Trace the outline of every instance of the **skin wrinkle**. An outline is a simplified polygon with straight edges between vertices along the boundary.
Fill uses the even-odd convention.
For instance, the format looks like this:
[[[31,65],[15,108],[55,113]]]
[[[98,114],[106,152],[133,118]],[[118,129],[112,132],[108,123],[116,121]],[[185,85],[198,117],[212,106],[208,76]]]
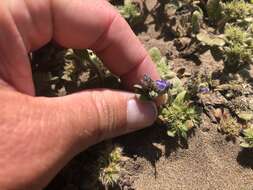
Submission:
[[[93,138],[93,133],[85,128],[81,128],[79,131],[78,128],[79,127],[73,126],[73,124],[70,125],[74,132],[75,130],[76,132],[76,137],[77,135],[78,139],[81,139],[80,142],[85,140],[83,140],[84,138],[82,137],[86,137]],[[80,124],[83,119],[83,117],[82,113],[85,113],[87,111],[86,106],[81,106],[76,108],[79,108],[79,110],[75,110],[77,109],[75,108],[72,113],[76,119],[78,122],[79,120]],[[86,120],[92,120],[93,116],[87,114],[85,117],[88,119]],[[88,143],[85,141],[83,144],[87,146],[88,146]],[[83,123],[82,125],[88,125],[84,123]],[[69,110],[69,109],[65,111],[68,112],[69,112]],[[78,145],[76,146],[81,146],[79,145]],[[78,114],[75,113],[77,112]]]
[[[29,9],[26,1],[24,0],[23,0],[25,7],[26,11],[28,15],[27,16],[31,19],[29,19],[31,22],[32,27],[30,28],[36,28],[37,24],[35,24],[34,19],[31,15],[30,9]],[[34,39],[36,38],[31,38],[34,40],[30,40],[28,36],[26,39],[28,38],[28,40],[27,44],[30,44],[25,48],[27,48],[27,52],[30,52],[32,49],[33,45],[31,45],[31,42],[35,41]],[[25,34],[22,35],[25,36]],[[18,25],[17,26],[18,28]],[[19,30],[20,32],[20,29]]]
[[[107,102],[107,107],[109,108],[106,108],[110,110],[109,119],[111,119],[111,125],[110,125],[109,125],[108,129],[109,128],[110,133],[112,133],[111,131],[115,130],[115,127],[116,129],[118,123],[116,122],[120,119],[117,118],[120,118],[117,113],[116,107],[114,106],[110,106],[110,103]],[[109,127],[111,126],[111,128]]]
[[[42,46],[46,44],[52,39],[53,35],[53,23],[51,1],[49,0],[36,0],[36,2],[34,5],[33,1],[35,0],[24,0],[25,4],[27,8],[30,20],[31,26],[29,30],[34,30],[34,35],[30,37],[31,49],[29,50],[35,50]],[[44,12],[48,13],[46,14],[40,14]],[[44,15],[43,17],[40,15]]]
[[[51,39],[53,35],[52,28],[54,27],[50,26],[52,27],[48,26],[53,24],[52,23],[51,8],[50,6],[46,8],[48,9],[46,18],[43,17],[43,19],[38,20],[37,17],[45,8],[42,6],[44,8],[37,8],[39,7],[38,3],[40,2],[42,2],[37,0],[37,3],[32,6],[30,4],[31,0],[24,0],[24,3],[27,9],[28,14],[30,19],[29,19],[31,24],[30,31],[33,31],[34,29],[33,35],[27,38],[29,38],[30,43],[34,43],[29,46],[31,47],[28,51],[37,49],[40,46],[42,46],[48,43]],[[46,4],[45,1],[49,1],[47,0],[42,0],[45,2],[42,3]],[[49,5],[51,4],[49,3],[48,3]]]
[[[0,51],[0,66],[1,64],[0,71],[0,79],[4,84],[5,82],[5,86],[10,84],[7,83],[11,81],[2,80],[5,78],[3,75],[5,72],[5,75],[9,76],[9,69],[7,69],[7,65],[9,65],[5,63],[7,62],[2,60],[4,60],[3,58],[2,51]],[[1,32],[0,35],[1,37]]]
[[[30,22],[26,22],[28,21],[32,21],[33,18],[29,15],[29,12],[25,3],[24,0],[19,0],[18,3],[20,3],[17,10],[13,8],[17,8],[16,1],[10,0],[8,6],[10,14],[18,32],[19,32],[19,35],[22,40],[21,41],[23,42],[26,49],[26,52],[29,52],[31,48],[29,36],[30,34],[33,30],[26,30],[29,28],[33,28],[30,26]],[[28,32],[28,36],[27,34]]]
[[[50,3],[45,3],[49,1],[47,0],[36,0],[36,4],[35,5],[32,1],[34,0],[23,0],[17,1],[22,4],[16,9],[17,5],[15,0],[14,1],[10,1],[9,5],[11,14],[14,22],[18,31],[19,31],[21,38],[22,38],[25,45],[27,51],[25,52],[30,52],[30,51],[42,46],[51,40],[53,35],[52,19],[51,8]],[[42,11],[47,12],[46,16],[41,17],[42,14],[39,13],[44,12]],[[50,6],[45,6],[47,4]],[[13,2],[13,5],[10,3]],[[39,19],[38,21],[38,17],[39,15]]]
[[[26,40],[24,40],[25,38],[20,32],[19,28],[18,28],[13,15],[11,10],[9,7],[9,13],[10,11],[9,17],[9,21],[11,24],[11,28],[12,26],[10,33],[14,33],[15,35],[13,39],[17,39],[15,40],[17,43],[17,47],[19,47],[22,52],[21,54],[23,54],[22,57],[27,57],[26,53],[27,53]],[[8,53],[9,55],[9,49],[6,48],[7,52],[6,54],[5,54],[7,58],[9,58]],[[2,50],[2,52],[4,48],[5,49],[4,47]],[[26,52],[25,54],[23,53]]]
[[[12,127],[10,128],[10,132],[8,136],[10,142],[13,142],[14,140],[14,144],[11,144],[12,151],[9,152],[9,159],[12,159],[13,156],[14,160],[21,153],[20,150],[28,150],[31,145],[28,141],[24,140],[28,138],[30,139],[31,137],[32,128],[31,127],[27,128],[24,129],[23,124],[24,126],[24,122],[28,127],[31,121],[30,111],[27,112],[26,107],[24,104],[21,104],[18,108],[18,109],[17,113],[13,114],[12,118],[9,118],[13,123]],[[26,157],[29,158],[29,153],[26,151],[22,151],[22,157]],[[19,129],[22,129],[22,133],[20,133],[21,130]],[[22,116],[24,117],[19,117]]]
[[[2,90],[14,90],[14,88],[9,85],[11,84],[9,84],[5,81],[1,79],[1,74],[0,75],[0,94]],[[0,54],[0,61],[1,59],[1,52]],[[0,63],[1,65],[1,60]],[[1,70],[0,72],[1,73]]]
[[[6,73],[8,77],[10,73],[9,74],[9,69],[7,69],[7,65],[10,65],[6,63],[9,61],[6,60],[6,56],[5,47],[2,46],[2,44],[7,44],[5,43],[6,37],[6,31],[4,31],[3,30],[4,27],[0,27],[0,52],[1,64],[1,68],[2,68],[4,69],[0,69],[2,78],[6,80],[7,82],[11,82],[12,81],[8,81],[6,75]],[[3,11],[1,16],[0,19],[0,25],[4,26],[3,25],[5,24],[6,25],[1,19],[2,16],[3,21],[4,19],[4,15],[6,18],[6,13],[4,12]],[[6,30],[6,26],[5,29]],[[10,32],[9,30],[8,32]]]
[[[103,111],[105,112],[101,113],[102,111],[101,107],[99,106],[103,105],[102,106],[104,105],[100,103],[105,100],[101,98],[99,102],[96,101],[100,98],[96,97],[99,95],[95,92],[95,93],[93,92],[90,94],[91,104],[93,108],[94,106],[95,112],[92,112],[96,114],[97,121],[95,122],[98,123],[94,126],[98,126],[95,132],[93,132],[91,133],[95,135],[95,141],[100,142],[103,137],[103,132],[102,127],[99,126],[104,124],[103,121],[103,116],[105,115],[102,115],[102,114],[107,112],[108,111]],[[106,119],[105,117],[105,122],[107,122]]]
[[[145,74],[147,74],[152,77],[153,80],[158,80],[160,78],[158,74],[151,72],[155,69],[155,65],[151,63],[153,62],[152,61],[151,59],[148,55],[139,66],[130,72],[121,77],[121,78],[123,82],[124,86],[129,87],[127,88],[132,89],[134,84],[136,84],[136,80],[139,81],[143,78],[144,75],[142,71],[144,70],[146,71]]]
[[[70,159],[70,158],[73,153],[73,148],[75,148],[68,145],[70,141],[66,138],[60,138],[65,136],[67,135],[64,135],[66,128],[64,127],[65,125],[64,121],[61,114],[60,114],[57,103],[53,106],[48,107],[48,106],[44,104],[39,106],[46,107],[46,108],[42,114],[40,109],[39,111],[38,109],[38,114],[43,116],[38,119],[45,120],[47,120],[47,122],[42,122],[43,124],[43,136],[41,136],[41,142],[43,143],[38,143],[38,151],[38,156],[42,160],[34,166],[40,164],[41,168],[41,170],[45,171],[51,169],[49,168],[53,168],[50,164],[56,165],[57,166],[53,166],[59,169],[57,169],[53,172],[48,172],[52,175],[58,171],[61,167],[61,163],[66,159]],[[53,141],[49,144],[51,144],[50,148],[44,145],[43,141],[46,141],[44,140]],[[52,114],[49,115],[47,114],[48,110],[52,110]],[[48,137],[54,137],[58,140],[51,139],[48,139]],[[41,155],[41,152],[45,153],[43,158]],[[47,160],[51,160],[50,159],[55,162],[47,162]],[[50,126],[50,128],[49,128],[45,126]],[[63,148],[60,147],[65,147]]]
[[[103,125],[100,125],[101,127],[109,129],[108,130],[110,134],[112,130],[116,128],[116,124],[115,126],[116,121],[118,121],[118,118],[114,117],[117,116],[113,113],[115,113],[114,107],[112,106],[110,106],[110,102],[108,102],[108,98],[104,97],[102,97],[103,99],[103,101],[101,101],[101,107],[102,109],[101,114],[103,115],[101,115],[103,119],[102,122],[103,120]],[[104,110],[104,114],[103,112]],[[104,119],[103,117],[104,115]]]
[[[123,78],[129,74],[130,73],[134,73],[132,72],[138,70],[136,69],[140,67],[140,65],[145,64],[145,62],[149,57],[148,53],[147,55],[146,53],[142,59],[139,60],[141,61],[137,61],[137,63],[130,68],[129,69],[126,73],[121,73],[123,74],[119,76],[122,78]]]
[[[100,102],[100,105],[97,105],[98,110],[102,118],[101,122],[104,122],[99,125],[101,128],[101,132],[103,128],[104,129],[107,129],[107,134],[111,135],[108,137],[111,137],[117,127],[116,124],[120,126],[126,126],[126,120],[121,121],[118,119],[122,117],[119,116],[123,115],[126,116],[126,111],[124,111],[119,108],[126,108],[126,105],[122,105],[122,102],[127,102],[120,98],[122,97],[118,97],[114,96],[114,94],[108,91],[104,90],[101,98],[101,95],[97,96],[97,99],[101,100],[99,101],[94,100],[96,101],[94,102]],[[112,106],[109,101],[110,101],[111,98],[114,98],[114,104],[116,104]],[[128,96],[127,100],[129,98]]]
[[[89,144],[88,141],[93,138],[94,138],[94,128],[91,128],[92,122],[96,116],[97,115],[91,114],[85,114],[85,118],[86,122],[83,122],[84,118],[84,117],[83,113],[87,113],[87,107],[91,113],[95,113],[95,109],[96,108],[92,107],[91,101],[88,102],[84,99],[85,97],[89,99],[88,94],[84,96],[82,96],[80,92],[73,95],[67,96],[66,95],[64,102],[60,98],[56,98],[57,103],[56,107],[60,107],[59,112],[65,113],[69,113],[68,114],[60,115],[59,113],[60,122],[62,126],[69,126],[65,130],[68,129],[71,131],[73,135],[70,139],[76,139],[76,142],[71,143],[76,147],[74,148],[82,146],[83,147],[87,146],[88,148]],[[71,96],[79,96],[81,97],[76,97],[83,103],[81,104],[76,105],[75,102],[71,102]],[[82,127],[78,127],[84,125],[88,126],[86,128]],[[62,130],[63,134],[64,133],[64,128]],[[62,105],[67,105],[65,106],[60,106]],[[86,139],[83,137],[87,137]]]
[[[130,27],[129,26],[122,18],[118,17],[118,19],[114,20],[114,21],[107,33],[107,34],[104,38],[104,42],[102,43],[108,43],[109,40],[110,42],[110,46],[106,46],[107,48],[102,51],[98,52],[98,54],[107,65],[113,73],[120,76],[125,73],[130,69],[144,57],[146,52],[144,48],[142,47],[138,49],[138,53],[137,54],[135,50],[140,44],[139,40],[136,38],[132,32],[129,32],[132,34],[127,38],[123,38],[128,30],[130,31]],[[118,54],[121,56],[115,56],[115,60],[111,60],[111,55],[113,55],[114,54]],[[132,44],[131,48],[128,47],[128,44]],[[129,55],[129,54],[133,55],[130,57],[125,55]],[[99,49],[99,46],[95,48]],[[121,65],[120,67],[117,65]]]
[[[33,23],[33,17],[31,17],[30,10],[27,6],[27,1],[18,1],[20,4],[19,11],[13,10],[15,4],[11,4],[17,1],[8,1],[7,4],[8,5],[10,14],[5,11],[4,15],[9,22],[8,26],[3,28],[9,28],[10,32],[9,30],[7,37],[0,39],[1,44],[9,44],[4,42],[5,40],[12,39],[16,39],[12,44],[10,48],[0,47],[2,53],[4,53],[5,60],[2,63],[2,69],[4,64],[6,68],[1,72],[4,79],[14,86],[19,90],[21,85],[24,80],[28,81],[28,87],[21,87],[28,90],[31,95],[35,94],[34,93],[34,89],[33,84],[31,78],[31,72],[29,62],[27,55],[28,50],[31,49],[28,41],[35,42],[34,38],[35,39],[40,39],[39,34],[36,36],[37,31],[33,29],[38,27],[33,26],[32,21]],[[10,58],[9,53],[10,53],[9,49],[14,49],[14,57],[13,54]],[[33,37],[29,37],[29,33],[28,35],[23,34],[28,31]],[[20,7],[22,8],[22,12],[21,16],[17,13],[20,12]],[[14,64],[20,64],[19,66],[13,67]],[[11,34],[15,34],[15,37],[11,37],[10,33]],[[38,21],[39,25],[44,22],[39,22]],[[20,66],[21,64],[25,65],[24,67]],[[4,51],[6,48],[8,51]],[[15,11],[16,15],[13,13]],[[25,20],[24,22],[21,20]],[[14,67],[12,69],[9,68]],[[14,82],[14,78],[16,82]],[[24,68],[27,67],[27,69]]]
[[[102,121],[105,122],[99,126],[101,126],[101,128],[106,128],[108,132],[106,133],[111,134],[115,131],[116,127],[116,123],[120,125],[119,122],[119,118],[120,118],[118,114],[115,113],[119,112],[121,111],[117,111],[116,108],[120,109],[122,107],[122,104],[120,107],[119,103],[124,101],[118,101],[118,97],[114,96],[109,93],[103,92],[104,97],[100,97],[104,100],[100,102],[102,103],[101,104],[100,108],[101,112],[101,116],[104,116]],[[107,101],[111,99],[108,97],[115,98],[115,100],[114,100],[116,105],[112,106],[111,106],[110,102]],[[124,121],[124,125],[125,123],[127,121]],[[121,115],[125,115],[127,114],[123,114]],[[125,106],[123,106],[123,107],[127,107]],[[102,129],[101,130],[102,132]]]
[[[107,41],[107,44],[106,42],[105,44],[106,41],[107,40],[105,40],[111,27],[112,27],[114,22],[118,19],[120,15],[115,13],[113,14],[112,15],[110,21],[107,26],[105,30],[99,38],[98,36],[98,39],[93,43],[94,44],[89,47],[97,53],[95,54],[102,54],[103,51],[107,49],[111,45],[112,41]],[[102,41],[103,43],[101,43]]]
[[[11,122],[13,124],[10,124],[11,128],[9,126],[9,132],[7,136],[8,136],[9,141],[12,142],[14,141],[14,143],[11,148],[13,154],[17,154],[18,155],[20,154],[19,150],[29,150],[34,144],[29,142],[37,142],[32,139],[35,139],[35,136],[30,134],[34,134],[35,130],[31,127],[25,127],[32,123],[31,119],[34,119],[34,113],[32,110],[28,110],[26,105],[24,104],[16,104],[19,105],[18,108],[14,108],[18,106],[15,106],[11,109],[16,110],[17,110],[17,113],[13,113],[13,115],[6,117],[6,120],[10,120]],[[27,158],[28,160],[30,156],[29,151],[27,152],[22,152],[22,156]],[[10,155],[10,159],[13,157],[15,160],[16,156],[17,155]],[[25,100],[23,101],[29,104],[29,100]],[[27,141],[26,139],[30,139],[32,141]],[[16,148],[17,152],[14,151]],[[9,123],[10,123],[9,121],[5,121]],[[36,130],[36,132],[40,132],[38,131]],[[13,140],[9,140],[11,139],[13,139]],[[15,147],[15,149],[12,148]],[[27,153],[28,155],[25,154]]]
[[[49,151],[48,148],[44,146],[43,142],[46,137],[54,136],[51,134],[59,134],[55,136],[63,136],[59,133],[61,133],[61,125],[59,125],[55,127],[53,127],[52,122],[53,121],[60,124],[62,122],[59,122],[60,116],[59,118],[58,114],[53,114],[47,115],[49,114],[45,111],[39,110],[38,109],[36,115],[38,115],[37,121],[35,126],[34,127],[38,128],[36,133],[38,134],[33,136],[36,138],[39,138],[36,140],[35,138],[33,142],[37,142],[34,149],[39,151],[36,152],[39,158],[41,158],[40,154],[42,153],[40,152],[48,152],[48,154],[52,154],[50,153],[51,151],[55,152],[60,151],[56,148],[54,147],[62,146],[63,142],[63,139],[59,138],[57,140],[57,146],[51,146]],[[47,130],[49,129],[45,126],[52,126],[52,128],[51,130]],[[42,161],[41,163],[42,167],[44,165]],[[47,165],[42,168],[46,169]],[[45,104],[43,107],[46,106]],[[44,159],[40,160],[43,161],[43,160]],[[57,152],[56,155],[58,154]]]
[[[107,49],[109,49],[113,42],[114,41],[107,41],[107,44],[105,43],[106,41],[107,40],[105,40],[111,27],[113,27],[114,22],[117,22],[117,19],[121,19],[120,15],[119,14],[115,14],[112,19],[112,20],[109,24],[107,28],[107,29],[102,36],[98,38],[98,39],[91,48],[92,49],[99,55],[99,54],[103,54]],[[140,65],[144,63],[144,61],[150,56],[147,54],[148,53],[144,54],[142,58],[139,59],[141,60],[137,60],[135,64],[129,66],[128,68],[129,69],[122,73],[114,73],[116,74],[120,77],[124,77],[125,76],[129,73],[130,73],[140,66]],[[102,42],[100,41],[104,42],[104,44],[99,43],[97,42]]]
[[[16,154],[19,155],[18,151],[27,146],[27,144],[21,143],[19,142],[28,142],[23,140],[26,139],[27,136],[29,136],[27,131],[22,131],[22,136],[19,136],[20,130],[16,130],[19,129],[20,129],[20,124],[23,119],[19,117],[20,114],[15,112],[11,115],[7,114],[2,114],[1,118],[3,119],[3,122],[0,127],[6,129],[3,134],[6,134],[3,136],[1,136],[1,140],[5,141],[2,143],[1,144],[0,148],[2,149],[1,152],[8,152],[9,153],[5,155],[9,157],[8,160],[12,160],[16,158]],[[4,104],[6,105],[1,105],[4,109],[8,109],[9,105],[8,99]],[[13,97],[13,101],[15,102],[15,97]],[[19,108],[18,111],[23,110]],[[22,153],[22,156],[24,156],[24,153]],[[12,107],[14,110],[16,109]],[[6,126],[5,124],[6,122]],[[18,135],[18,139],[17,137]]]
[[[42,138],[42,140],[46,138],[47,137],[54,136],[58,136],[60,137],[65,135],[63,135],[65,128],[65,117],[64,119],[61,113],[60,105],[56,104],[54,104],[50,106],[48,106],[47,101],[49,101],[49,99],[45,98],[40,98],[36,100],[35,104],[40,104],[36,106],[39,109],[36,109],[37,113],[36,112],[37,118],[36,126],[38,122],[41,129],[38,134],[43,134],[45,137]],[[56,143],[60,146],[61,146],[65,143],[65,139],[57,139],[57,141]],[[46,108],[42,110],[41,107]],[[48,126],[51,126],[51,128],[46,127]],[[48,114],[49,111],[52,114]],[[41,101],[38,100],[41,99]]]
[[[11,14],[4,9],[2,13],[0,20],[0,24],[3,26],[0,29],[0,51],[2,55],[3,60],[1,60],[1,64],[6,66],[6,70],[1,73],[3,79],[5,80],[17,89],[21,90],[20,87],[20,83],[25,80],[31,82],[28,82],[28,86],[24,87],[27,90],[32,91],[33,87],[31,76],[30,65],[28,65],[29,62],[26,51],[26,47],[24,45],[23,40],[21,36],[18,32]],[[16,66],[16,64],[23,64],[24,66],[20,66]],[[2,28],[3,29],[5,30],[1,32]],[[6,48],[6,45],[8,45],[8,48]],[[34,92],[30,92],[31,94]]]
[[[105,137],[100,133],[109,134],[107,138],[112,136],[116,129],[117,129],[116,125],[116,121],[121,126],[125,126],[126,120],[119,121],[119,118],[126,115],[126,109],[118,109],[126,106],[121,104],[130,97],[129,95],[117,97],[115,92],[111,92],[107,90],[101,90],[97,89],[96,91],[92,91],[88,92],[81,97],[79,97],[80,93],[66,97],[67,98],[71,98],[71,96],[76,96],[76,98],[80,98],[80,101],[84,103],[78,106],[71,104],[71,106],[64,109],[61,111],[68,112],[69,117],[77,119],[74,121],[71,119],[67,119],[73,123],[77,123],[77,125],[85,125],[86,127],[81,129],[81,131],[75,129],[77,126],[73,126],[70,128],[74,128],[77,136],[85,137],[81,135],[86,135],[86,138],[89,139],[91,144],[95,142],[99,142]],[[76,113],[86,113],[85,118],[85,124],[80,122],[83,121],[83,117],[79,122],[79,115]],[[109,102],[112,96],[116,105],[113,105]],[[76,108],[80,108],[77,111]],[[98,118],[95,121],[94,118]],[[73,117],[72,113],[75,114]],[[105,128],[107,132],[105,133]],[[98,127],[91,127],[96,126]],[[89,112],[86,111],[89,110]]]

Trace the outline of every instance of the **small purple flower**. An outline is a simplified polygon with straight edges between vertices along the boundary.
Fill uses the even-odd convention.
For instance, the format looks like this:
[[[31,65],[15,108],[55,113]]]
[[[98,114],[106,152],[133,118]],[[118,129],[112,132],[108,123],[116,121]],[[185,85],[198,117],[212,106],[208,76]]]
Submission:
[[[167,81],[163,80],[156,80],[155,83],[156,87],[158,90],[159,91],[164,91],[171,87],[171,83]]]
[[[199,92],[199,93],[203,93],[204,94],[209,92],[210,91],[208,87],[200,87]]]

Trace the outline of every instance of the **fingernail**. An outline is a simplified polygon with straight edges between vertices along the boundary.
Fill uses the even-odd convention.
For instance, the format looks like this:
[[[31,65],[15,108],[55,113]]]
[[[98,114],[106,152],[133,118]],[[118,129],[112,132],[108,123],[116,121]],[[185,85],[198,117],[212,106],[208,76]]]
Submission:
[[[127,126],[128,126],[133,129],[137,129],[152,125],[155,121],[158,113],[157,108],[155,103],[151,101],[140,101],[136,99],[130,99],[127,104]]]

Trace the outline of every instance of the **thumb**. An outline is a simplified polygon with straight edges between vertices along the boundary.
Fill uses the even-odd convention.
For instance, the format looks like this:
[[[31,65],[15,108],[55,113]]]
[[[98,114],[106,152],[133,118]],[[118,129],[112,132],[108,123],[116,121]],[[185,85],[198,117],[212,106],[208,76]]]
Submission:
[[[55,100],[60,104],[59,106],[62,113],[63,120],[66,125],[66,135],[70,135],[73,140],[81,146],[81,150],[102,140],[124,134],[152,125],[157,116],[157,109],[155,103],[148,101],[145,102],[138,100],[134,94],[130,93],[115,91],[104,89],[97,90],[91,90],[60,98]]]
[[[2,114],[0,118],[0,152],[2,156],[0,160],[0,185],[1,189],[38,189],[45,186],[66,163],[75,155],[93,144],[108,138],[116,136],[145,127],[152,124],[156,118],[157,114],[156,106],[151,102],[141,102],[136,99],[134,94],[107,90],[101,90],[87,91],[59,98],[32,97],[24,95],[4,86],[0,86],[0,108]],[[14,184],[12,179],[16,179]]]

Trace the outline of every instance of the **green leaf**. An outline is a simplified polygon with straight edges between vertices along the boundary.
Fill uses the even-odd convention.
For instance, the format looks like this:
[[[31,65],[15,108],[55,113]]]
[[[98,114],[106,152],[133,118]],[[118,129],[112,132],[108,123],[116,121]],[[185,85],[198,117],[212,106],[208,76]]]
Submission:
[[[240,146],[244,148],[250,148],[250,145],[248,143],[244,142],[240,143]]]
[[[173,84],[173,88],[171,89],[170,90],[171,95],[175,95],[183,91],[184,89],[182,83],[182,82],[178,77],[175,77],[169,81]]]
[[[210,20],[214,21],[218,21],[221,17],[222,9],[220,2],[220,0],[208,0],[207,3],[207,12]]]
[[[157,63],[162,59],[162,55],[160,51],[157,47],[153,47],[149,50],[149,54],[154,62]]]
[[[191,24],[192,22],[192,32],[195,34],[199,32],[200,28],[203,18],[203,13],[198,10],[197,10],[193,12],[192,15]]]
[[[175,137],[175,132],[169,131],[168,129],[167,134],[167,135],[171,137]]]
[[[253,140],[253,127],[250,127],[246,129],[243,131],[243,133],[247,138],[252,138]]]
[[[182,125],[182,129],[185,133],[186,131],[187,133],[188,129],[186,125]]]
[[[187,139],[187,133],[185,131],[181,131],[181,136],[185,139]]]
[[[176,77],[176,73],[172,71],[168,70],[164,76],[165,79],[171,79],[175,77]]]
[[[180,92],[177,96],[173,102],[173,104],[178,105],[180,105],[184,103],[187,91],[183,90],[185,91]]]

